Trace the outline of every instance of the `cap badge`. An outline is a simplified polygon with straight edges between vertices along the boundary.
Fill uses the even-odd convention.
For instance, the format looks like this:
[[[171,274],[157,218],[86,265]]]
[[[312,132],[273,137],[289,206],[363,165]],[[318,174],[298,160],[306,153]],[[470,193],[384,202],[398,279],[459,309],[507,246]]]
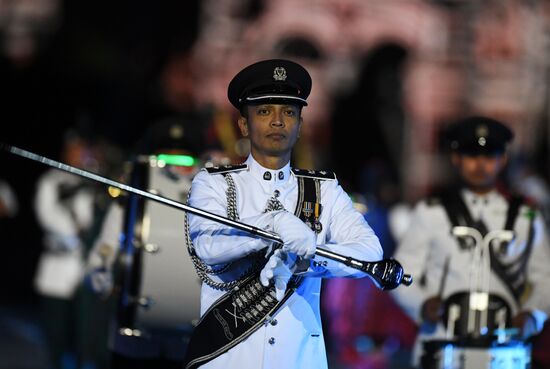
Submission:
[[[478,125],[480,126],[476,127],[476,136],[479,137],[484,137],[488,136],[489,131],[487,126],[485,125]]]
[[[169,134],[170,138],[177,139],[182,138],[184,134],[184,130],[182,126],[178,125],[172,125],[169,130]]]
[[[285,81],[287,77],[286,70],[282,67],[276,67],[273,72],[273,79],[276,81]]]

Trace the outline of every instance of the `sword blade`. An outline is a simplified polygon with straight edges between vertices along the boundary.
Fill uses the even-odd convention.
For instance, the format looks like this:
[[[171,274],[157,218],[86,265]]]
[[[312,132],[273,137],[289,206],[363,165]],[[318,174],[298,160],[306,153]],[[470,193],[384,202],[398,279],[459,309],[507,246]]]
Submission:
[[[68,165],[17,147],[5,144],[0,144],[1,148],[13,154],[75,175],[129,192],[150,200],[223,224],[275,242],[282,246],[283,242],[279,236],[256,227],[243,223],[200,209],[190,206],[168,198],[139,189],[113,180],[85,170]],[[348,266],[366,273],[380,289],[392,289],[401,284],[409,285],[413,282],[411,276],[404,274],[401,265],[393,259],[386,259],[374,262],[367,262],[338,254],[323,248],[317,247],[315,254],[329,259],[343,263]]]
[[[34,153],[17,147],[3,144],[3,148],[7,151],[18,156],[35,161],[60,170],[97,182],[140,196],[189,213],[195,215],[256,235],[266,239],[274,241],[282,245],[283,241],[276,235],[259,228],[243,223],[206,211],[202,210],[162,196],[130,186],[99,175],[88,171],[65,164]]]

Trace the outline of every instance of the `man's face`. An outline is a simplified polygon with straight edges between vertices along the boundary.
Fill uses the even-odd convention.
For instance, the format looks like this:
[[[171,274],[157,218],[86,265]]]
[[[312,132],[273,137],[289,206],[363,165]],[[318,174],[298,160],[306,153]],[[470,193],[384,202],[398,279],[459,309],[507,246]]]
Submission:
[[[454,153],[452,156],[452,162],[458,170],[461,178],[467,185],[473,189],[482,191],[491,189],[495,184],[499,174],[506,164],[507,158],[505,154],[481,155],[471,155]]]
[[[245,107],[246,111],[246,117],[241,117],[238,122],[242,134],[250,138],[252,152],[257,155],[261,155],[273,157],[279,157],[289,155],[298,138],[302,121],[300,107],[295,105],[269,104],[263,104],[259,105],[250,105]]]

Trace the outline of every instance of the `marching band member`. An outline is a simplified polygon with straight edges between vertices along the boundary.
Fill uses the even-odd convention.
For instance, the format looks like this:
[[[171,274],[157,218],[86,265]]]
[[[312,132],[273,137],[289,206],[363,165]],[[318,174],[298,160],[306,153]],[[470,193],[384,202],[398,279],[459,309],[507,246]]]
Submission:
[[[484,246],[475,242],[470,238],[460,238],[451,233],[454,226],[465,226],[473,228],[484,236],[494,230],[509,230],[515,232],[512,242],[490,242],[484,256],[490,257],[489,293],[497,302],[503,300],[511,309],[506,328],[517,327],[522,335],[526,337],[541,330],[546,316],[550,311],[550,295],[546,286],[550,277],[550,250],[547,236],[541,216],[524,199],[502,193],[497,186],[498,177],[507,162],[506,147],[513,137],[512,131],[499,121],[485,117],[470,117],[454,124],[447,132],[451,151],[451,161],[461,180],[461,185],[438,196],[421,201],[414,210],[408,231],[403,235],[395,256],[412,275],[416,282],[411,288],[394,290],[394,296],[411,318],[421,323],[419,336],[413,360],[418,366],[421,349],[421,341],[446,338],[443,324],[444,301],[454,294],[468,292],[471,287],[471,276],[477,273],[472,257],[476,249]],[[467,333],[454,331],[455,337]],[[462,311],[462,319],[468,314]]]
[[[311,76],[302,66],[287,60],[276,59],[260,61],[245,68],[234,77],[228,88],[229,101],[242,113],[237,123],[242,134],[250,139],[251,153],[243,164],[208,168],[198,173],[193,181],[189,202],[191,206],[234,219],[279,234],[285,245],[274,249],[272,243],[200,217],[189,215],[189,236],[193,243],[192,256],[203,283],[201,298],[201,320],[195,330],[187,351],[186,368],[328,368],[319,310],[320,278],[341,277],[363,277],[363,273],[337,262],[313,256],[318,245],[354,258],[374,261],[382,258],[382,250],[377,237],[359,212],[355,210],[349,197],[339,185],[334,173],[326,171],[300,170],[292,167],[290,162],[293,148],[299,138],[302,121],[301,113],[311,88]]]

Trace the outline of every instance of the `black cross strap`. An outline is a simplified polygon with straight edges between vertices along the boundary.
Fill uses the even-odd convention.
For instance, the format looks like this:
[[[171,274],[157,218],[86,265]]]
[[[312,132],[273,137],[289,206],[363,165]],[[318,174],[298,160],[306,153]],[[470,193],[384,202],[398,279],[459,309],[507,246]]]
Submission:
[[[532,218],[530,226],[526,249],[520,257],[511,263],[504,263],[499,256],[499,252],[505,251],[509,243],[503,242],[498,250],[490,246],[491,268],[504,283],[516,300],[516,302],[520,302],[520,298],[525,292],[527,287],[526,270],[527,261],[531,252],[534,235],[533,220]],[[484,222],[480,220],[474,221],[458,189],[456,189],[440,195],[440,200],[446,212],[448,218],[452,226],[467,226],[477,229],[484,236],[489,232]],[[519,214],[519,210],[524,201],[523,197],[513,196],[509,202],[504,229],[513,231],[517,218]],[[461,248],[467,248],[465,239],[459,238],[457,240]]]

